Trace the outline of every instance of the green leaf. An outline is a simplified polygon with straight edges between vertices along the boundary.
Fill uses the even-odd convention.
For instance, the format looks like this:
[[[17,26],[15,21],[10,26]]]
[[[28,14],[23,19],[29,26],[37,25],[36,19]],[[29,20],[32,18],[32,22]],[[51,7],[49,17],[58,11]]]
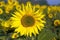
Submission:
[[[6,40],[5,37],[6,36],[0,36],[0,40]]]
[[[54,35],[51,30],[47,30],[45,29],[43,30],[42,30],[40,34],[38,36],[38,40],[49,40],[53,38],[54,36]]]

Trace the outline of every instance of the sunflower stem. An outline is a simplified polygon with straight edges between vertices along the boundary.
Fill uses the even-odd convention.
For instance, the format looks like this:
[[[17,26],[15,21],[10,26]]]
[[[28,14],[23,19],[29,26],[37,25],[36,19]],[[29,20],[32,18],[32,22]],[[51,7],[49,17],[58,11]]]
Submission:
[[[26,37],[26,40],[32,40],[32,38],[30,37]]]

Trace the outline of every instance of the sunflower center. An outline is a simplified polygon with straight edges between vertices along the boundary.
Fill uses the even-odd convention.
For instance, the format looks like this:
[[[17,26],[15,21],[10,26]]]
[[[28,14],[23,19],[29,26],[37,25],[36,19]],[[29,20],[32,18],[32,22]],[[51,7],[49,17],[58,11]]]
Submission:
[[[21,20],[21,24],[25,27],[30,27],[34,25],[35,21],[33,17],[32,16],[24,15]]]

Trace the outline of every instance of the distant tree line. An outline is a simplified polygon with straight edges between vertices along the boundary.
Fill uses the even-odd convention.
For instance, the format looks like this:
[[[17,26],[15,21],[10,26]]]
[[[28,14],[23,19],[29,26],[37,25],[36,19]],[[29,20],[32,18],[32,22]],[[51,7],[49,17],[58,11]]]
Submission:
[[[32,4],[37,4],[44,5],[48,5],[47,0],[19,0],[20,3],[26,3],[27,1],[31,1]]]

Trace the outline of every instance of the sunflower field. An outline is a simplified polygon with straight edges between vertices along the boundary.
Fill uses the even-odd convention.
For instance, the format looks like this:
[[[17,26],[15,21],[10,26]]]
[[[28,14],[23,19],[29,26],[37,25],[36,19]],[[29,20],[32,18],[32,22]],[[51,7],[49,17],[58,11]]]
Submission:
[[[46,5],[34,4],[29,1],[28,1],[25,3],[21,3],[17,0],[7,0],[6,2],[2,0],[0,0],[0,40],[60,40],[60,6],[57,6],[53,5],[53,6]]]

